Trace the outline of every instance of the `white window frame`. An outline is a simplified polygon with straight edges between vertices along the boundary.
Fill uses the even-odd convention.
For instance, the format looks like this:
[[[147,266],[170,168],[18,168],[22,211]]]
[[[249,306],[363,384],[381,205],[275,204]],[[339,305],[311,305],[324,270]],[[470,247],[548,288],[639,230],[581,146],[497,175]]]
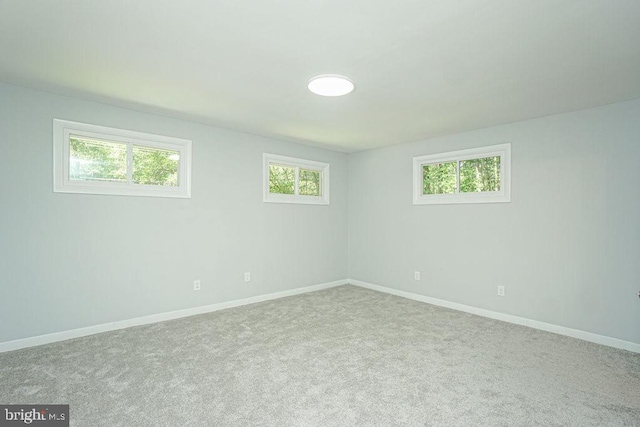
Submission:
[[[70,193],[158,197],[191,198],[191,149],[192,141],[188,140],[83,123],[58,119],[54,119],[53,124],[53,192]],[[69,172],[70,162],[70,135],[81,136],[125,144],[128,146],[127,167],[128,182],[110,182],[71,180]],[[161,149],[165,149],[179,152],[180,158],[178,176],[178,186],[173,187],[167,186],[136,184],[132,182],[132,145]]]
[[[290,157],[279,155],[263,153],[263,201],[270,203],[284,203],[305,204],[330,205],[330,175],[330,165],[327,163]],[[270,164],[275,164],[295,168],[295,194],[282,194],[270,193],[269,188],[269,182]],[[321,172],[321,196],[298,195],[298,191],[299,168],[314,170]]]
[[[486,203],[505,203],[511,201],[511,143],[501,144],[470,149],[413,157],[413,204],[417,205],[430,204]],[[501,180],[500,191],[490,192],[439,194],[423,195],[423,166],[436,163],[458,162],[465,160],[485,158],[500,156],[500,176]],[[457,179],[459,188],[459,163],[457,169]]]

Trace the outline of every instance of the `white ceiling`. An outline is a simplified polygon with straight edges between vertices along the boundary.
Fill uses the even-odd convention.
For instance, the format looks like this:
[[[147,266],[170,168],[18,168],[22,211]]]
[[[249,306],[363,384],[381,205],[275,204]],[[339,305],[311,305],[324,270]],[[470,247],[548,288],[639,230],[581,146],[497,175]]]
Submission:
[[[0,0],[0,81],[287,140],[350,152],[426,138],[640,97],[640,0],[266,0],[260,1],[206,0]],[[305,87],[310,76],[324,73],[344,73],[356,81],[356,91],[342,98],[326,98],[311,94]]]

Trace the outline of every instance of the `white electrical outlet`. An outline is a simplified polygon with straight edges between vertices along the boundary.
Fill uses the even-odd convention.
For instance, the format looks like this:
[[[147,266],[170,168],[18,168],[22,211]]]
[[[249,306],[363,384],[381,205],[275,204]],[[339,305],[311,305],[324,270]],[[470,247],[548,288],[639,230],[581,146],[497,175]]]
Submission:
[[[195,280],[193,283],[193,290],[195,291],[199,291],[201,288],[201,281],[199,280]]]
[[[249,282],[251,279],[251,277],[250,272],[245,272],[244,275],[244,280],[245,282]]]
[[[416,280],[420,280],[421,276],[421,273],[419,271],[415,271],[414,274],[414,279]]]
[[[505,296],[505,286],[498,286],[497,288],[497,292],[498,296]]]

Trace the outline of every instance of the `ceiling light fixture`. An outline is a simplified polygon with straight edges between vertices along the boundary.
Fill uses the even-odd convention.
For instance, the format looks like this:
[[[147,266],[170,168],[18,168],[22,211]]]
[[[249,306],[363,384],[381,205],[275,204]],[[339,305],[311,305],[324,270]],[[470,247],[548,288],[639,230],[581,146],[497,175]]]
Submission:
[[[318,95],[331,97],[342,96],[347,94],[353,91],[355,86],[353,81],[346,76],[334,74],[322,74],[324,75],[313,76],[308,82],[308,89],[312,92]]]

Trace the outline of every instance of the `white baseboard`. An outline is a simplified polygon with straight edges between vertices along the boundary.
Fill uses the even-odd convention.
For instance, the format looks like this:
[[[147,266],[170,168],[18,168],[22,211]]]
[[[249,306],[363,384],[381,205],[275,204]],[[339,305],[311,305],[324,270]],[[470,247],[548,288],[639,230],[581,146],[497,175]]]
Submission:
[[[10,341],[0,343],[0,353],[13,350],[52,343],[99,333],[170,320],[271,300],[334,287],[349,284],[414,300],[490,318],[554,333],[633,352],[640,353],[640,344],[534,320],[438,299],[352,279],[331,282],[300,288],[203,306],[146,316],[76,329]]]
[[[320,290],[347,284],[347,280],[336,281],[300,288],[235,300],[203,306],[146,316],[103,324],[43,335],[10,341],[0,343],[0,353],[35,346],[57,342],[104,332],[122,329],[130,327],[154,323],[186,317],[256,303]]]
[[[357,280],[349,279],[347,283],[358,286],[414,300],[465,312],[485,317],[525,326],[570,337],[625,350],[640,353],[640,344],[569,328],[525,318],[456,303],[425,296],[369,283]]]

